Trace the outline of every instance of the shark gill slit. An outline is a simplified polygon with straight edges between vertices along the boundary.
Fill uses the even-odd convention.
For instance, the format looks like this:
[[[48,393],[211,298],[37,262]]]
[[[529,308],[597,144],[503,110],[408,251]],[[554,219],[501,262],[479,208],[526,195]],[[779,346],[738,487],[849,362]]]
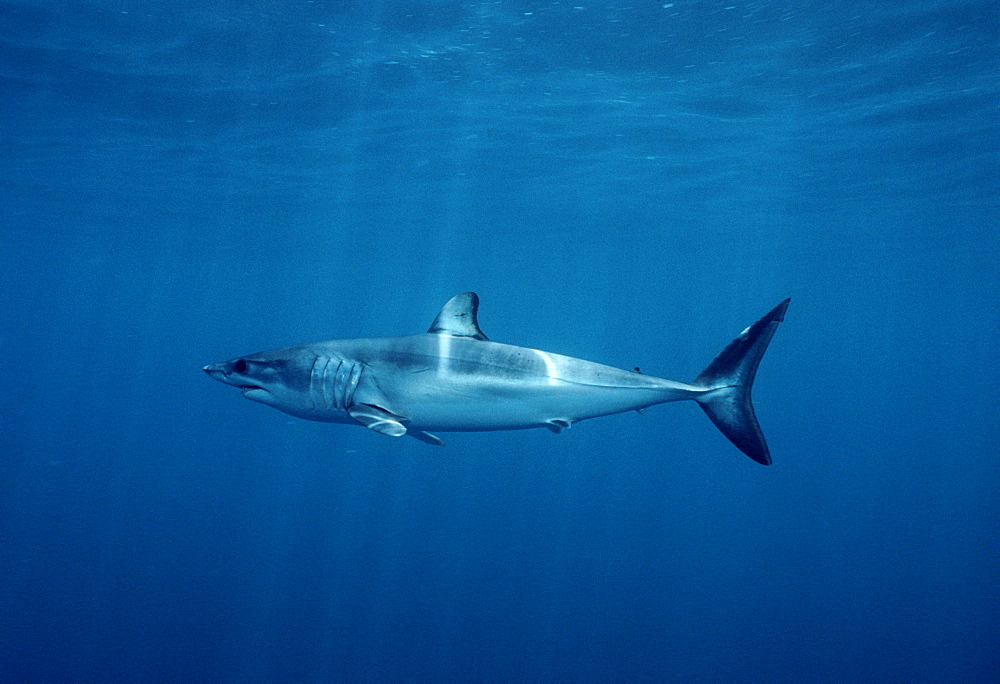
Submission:
[[[348,382],[344,390],[343,401],[342,408],[347,408],[353,404],[353,398],[361,377],[364,367],[362,363],[356,363],[351,364],[350,374],[348,378]]]
[[[332,406],[332,397],[328,381],[329,377],[328,370],[333,359],[330,357],[326,357],[323,369],[321,373],[321,394],[324,405],[329,410]]]
[[[317,394],[319,394],[319,390],[317,386],[317,365],[321,357],[317,356],[313,360],[310,370],[309,377],[309,392],[310,406],[313,411],[317,411]]]
[[[336,359],[336,366],[331,363],[335,360],[331,357],[331,362],[327,367],[325,374],[326,377],[327,399],[328,406],[333,409],[337,409],[342,408],[341,404],[342,388],[341,390],[343,369],[345,361],[342,359]]]
[[[334,398],[333,401],[335,408],[341,409],[348,406],[346,394],[346,387],[348,380],[348,376],[351,369],[348,361],[341,359],[338,364],[334,372],[333,393]]]

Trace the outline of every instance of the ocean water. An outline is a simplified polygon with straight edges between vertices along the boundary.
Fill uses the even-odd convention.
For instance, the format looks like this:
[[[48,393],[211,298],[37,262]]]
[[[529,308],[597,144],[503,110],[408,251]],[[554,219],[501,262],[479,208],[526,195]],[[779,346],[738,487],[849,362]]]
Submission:
[[[1000,210],[1000,9],[986,1],[811,2],[723,0],[522,2],[253,0],[238,3],[17,0],[0,3],[0,374],[0,681],[21,682],[588,681],[991,682],[1000,670],[1000,490],[997,479]],[[794,301],[759,370],[754,399],[775,463],[762,467],[732,448],[693,404],[680,403],[584,422],[558,436],[544,430],[446,435],[443,449],[350,426],[305,422],[243,399],[199,370],[211,361],[314,340],[423,332],[449,296],[478,291],[482,329],[493,339],[689,381],[742,329],[787,296]]]

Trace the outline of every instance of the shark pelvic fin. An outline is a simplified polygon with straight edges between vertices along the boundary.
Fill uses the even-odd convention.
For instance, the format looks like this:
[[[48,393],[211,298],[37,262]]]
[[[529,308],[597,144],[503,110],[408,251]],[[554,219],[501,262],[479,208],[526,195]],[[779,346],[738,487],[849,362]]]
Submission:
[[[554,433],[559,434],[565,430],[570,428],[572,424],[569,419],[555,418],[545,421],[545,425]]]
[[[489,340],[479,327],[477,319],[479,300],[478,296],[472,291],[453,296],[442,308],[427,332],[437,334],[459,337],[466,337],[484,341]]]

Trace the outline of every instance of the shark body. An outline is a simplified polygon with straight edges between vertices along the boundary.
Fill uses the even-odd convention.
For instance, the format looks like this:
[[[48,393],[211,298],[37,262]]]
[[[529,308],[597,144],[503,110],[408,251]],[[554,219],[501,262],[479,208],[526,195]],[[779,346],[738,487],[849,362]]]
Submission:
[[[750,402],[750,392],[757,366],[790,301],[786,300],[736,337],[692,383],[680,383],[558,354],[489,341],[478,326],[478,296],[468,291],[447,301],[427,333],[398,337],[351,339],[314,343],[253,354],[206,366],[202,369],[218,381],[242,389],[243,396],[304,419],[361,425],[388,436],[409,435],[433,445],[444,444],[432,431],[490,431],[545,427],[557,433],[584,419],[641,409],[657,404],[688,399],[696,400],[722,432],[742,451],[760,464],[771,464],[770,455]]]

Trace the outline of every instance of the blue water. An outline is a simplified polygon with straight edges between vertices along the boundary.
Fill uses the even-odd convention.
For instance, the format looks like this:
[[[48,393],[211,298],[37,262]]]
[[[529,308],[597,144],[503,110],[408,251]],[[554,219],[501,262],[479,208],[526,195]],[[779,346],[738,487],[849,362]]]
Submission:
[[[997,480],[1000,205],[1000,11],[994,1],[750,2],[742,0],[654,2],[258,1],[237,3],[20,0],[0,3],[0,378],[0,681],[417,681],[994,681],[1000,668],[1000,490]],[[764,468],[737,452],[691,403],[583,422],[558,437],[545,430],[447,435],[444,449],[355,427],[298,421],[205,378],[200,366],[254,351],[324,339],[423,332],[447,298],[470,289],[481,295],[480,322],[490,339],[558,352],[682,381],[692,379],[733,336],[788,295],[794,301],[762,364],[753,397],[776,464]]]

